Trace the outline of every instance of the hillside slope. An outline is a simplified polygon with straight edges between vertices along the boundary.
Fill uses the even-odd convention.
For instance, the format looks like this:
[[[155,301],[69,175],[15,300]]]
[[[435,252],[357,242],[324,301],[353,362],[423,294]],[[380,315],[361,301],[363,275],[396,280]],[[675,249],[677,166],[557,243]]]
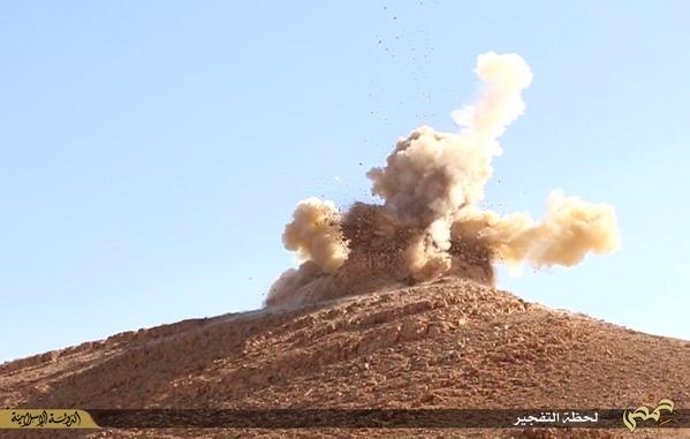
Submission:
[[[180,408],[528,408],[637,407],[643,402],[671,398],[679,408],[690,407],[690,342],[640,333],[586,317],[530,304],[509,293],[455,278],[444,278],[432,283],[390,290],[297,309],[258,311],[194,320],[116,335],[111,338],[0,365],[0,405],[5,407]],[[341,437],[523,437],[538,438],[561,437],[650,437],[649,430],[626,435],[626,430],[591,431],[435,430],[293,430],[289,431],[251,430],[186,430],[156,430],[149,437],[318,437],[329,433]],[[91,437],[135,437],[137,430],[90,433]],[[690,437],[687,431],[665,430],[659,437]],[[54,432],[26,432],[26,437],[56,437]]]

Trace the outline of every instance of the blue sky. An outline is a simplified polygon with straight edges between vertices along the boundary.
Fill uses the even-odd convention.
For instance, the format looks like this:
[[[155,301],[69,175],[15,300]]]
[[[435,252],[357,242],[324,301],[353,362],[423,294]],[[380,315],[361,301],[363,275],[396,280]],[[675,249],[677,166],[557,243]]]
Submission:
[[[579,312],[651,333],[690,339],[688,280],[690,157],[690,57],[689,2],[531,2],[529,6],[497,1],[246,2],[204,1],[41,2],[28,0],[0,5],[0,333],[0,362],[100,338],[122,331],[259,307],[271,282],[295,260],[282,246],[280,236],[295,204],[308,196],[324,196],[344,207],[356,200],[372,200],[364,171],[383,163],[398,137],[425,123],[446,131],[455,129],[449,113],[473,98],[478,84],[473,72],[476,55],[488,51],[520,53],[531,66],[535,79],[524,95],[528,110],[501,138],[505,153],[494,162],[495,178],[488,184],[485,206],[503,213],[519,210],[541,217],[549,191],[558,188],[589,201],[611,203],[617,211],[623,246],[615,255],[588,257],[581,266],[534,272],[527,268],[519,278],[500,271],[500,286],[529,300]]]

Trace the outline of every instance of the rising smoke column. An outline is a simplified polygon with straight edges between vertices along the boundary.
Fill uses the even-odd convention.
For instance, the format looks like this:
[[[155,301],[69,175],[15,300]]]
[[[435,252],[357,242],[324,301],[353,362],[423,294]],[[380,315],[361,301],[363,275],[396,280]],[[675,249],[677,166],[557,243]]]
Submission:
[[[400,141],[388,159],[385,167],[372,169],[367,175],[373,182],[372,192],[385,200],[385,204],[404,223],[414,223],[425,231],[406,252],[411,274],[421,281],[449,270],[451,262],[447,251],[450,247],[450,225],[462,207],[473,205],[484,198],[484,186],[492,175],[491,160],[502,153],[498,140],[508,125],[521,116],[526,108],[520,93],[531,83],[533,75],[525,61],[516,54],[500,55],[490,52],[478,57],[475,72],[485,85],[477,102],[453,113],[453,118],[462,128],[458,134],[437,132],[431,127],[419,127],[405,140]]]
[[[484,85],[476,102],[451,113],[460,128],[457,133],[439,132],[428,126],[419,127],[406,138],[400,138],[383,167],[371,169],[366,175],[372,182],[372,193],[383,199],[383,206],[357,203],[342,215],[331,202],[311,198],[299,204],[283,236],[285,247],[299,254],[302,266],[286,271],[274,284],[265,303],[270,306],[292,303],[299,304],[370,291],[398,282],[419,282],[450,274],[489,284],[493,282],[492,261],[515,265],[528,263],[536,267],[577,264],[590,252],[601,254],[618,249],[619,241],[615,212],[609,205],[589,203],[554,190],[548,200],[546,216],[541,223],[535,223],[527,214],[517,213],[501,216],[493,212],[481,210],[477,205],[484,197],[484,186],[493,174],[492,160],[503,153],[498,139],[509,125],[526,111],[521,92],[531,84],[533,76],[527,63],[518,55],[489,52],[478,56],[475,72]]]
[[[387,205],[403,220],[430,225],[434,220],[452,217],[462,206],[476,203],[484,198],[484,186],[492,175],[491,160],[503,152],[497,140],[505,130],[506,126],[523,114],[525,106],[520,93],[532,82],[532,73],[524,60],[515,54],[501,55],[491,52],[478,56],[476,73],[486,86],[476,104],[464,108],[453,113],[453,118],[462,128],[459,133],[443,133],[426,126],[417,129],[405,140],[400,141],[388,159],[385,168],[373,168],[367,175],[373,182],[372,192],[385,200]]]

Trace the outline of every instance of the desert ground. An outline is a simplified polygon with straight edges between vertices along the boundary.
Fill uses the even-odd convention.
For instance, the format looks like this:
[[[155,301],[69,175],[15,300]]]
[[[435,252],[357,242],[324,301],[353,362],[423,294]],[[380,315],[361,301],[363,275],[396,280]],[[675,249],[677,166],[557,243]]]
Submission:
[[[198,408],[229,409],[296,408],[517,408],[543,407],[566,408],[595,407],[600,409],[634,407],[668,397],[680,408],[690,407],[690,341],[649,335],[581,315],[526,302],[513,294],[467,280],[447,277],[419,285],[393,287],[373,293],[294,308],[260,310],[187,321],[115,335],[107,339],[0,364],[0,403],[3,407],[148,408]],[[114,429],[84,432],[30,431],[4,431],[1,437],[159,437],[163,438],[328,437],[585,438],[690,438],[689,430],[642,428],[632,433],[621,429],[364,429],[332,428],[328,429],[137,429]]]

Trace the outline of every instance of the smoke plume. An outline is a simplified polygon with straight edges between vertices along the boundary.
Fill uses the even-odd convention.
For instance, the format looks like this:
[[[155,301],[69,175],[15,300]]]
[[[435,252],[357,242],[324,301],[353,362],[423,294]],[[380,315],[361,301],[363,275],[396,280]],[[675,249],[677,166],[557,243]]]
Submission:
[[[516,213],[502,217],[490,211],[482,211],[474,207],[464,210],[458,220],[453,224],[452,235],[457,239],[469,236],[479,240],[492,249],[496,258],[502,262],[513,265],[526,262],[536,268],[555,265],[572,266],[580,263],[588,252],[602,254],[614,251],[619,247],[619,240],[615,211],[610,206],[603,204],[596,205],[585,202],[576,197],[566,197],[559,189],[551,193],[548,200],[546,217],[541,223],[535,224],[527,214]]]
[[[286,226],[283,236],[283,241],[286,248],[297,252],[303,261],[311,260],[324,272],[331,273],[340,268],[347,258],[349,251],[339,226],[340,218],[340,213],[332,202],[319,200],[313,197],[299,203],[293,215],[293,221]]]
[[[601,254],[616,250],[619,242],[615,212],[611,206],[590,204],[575,197],[567,197],[560,191],[553,191],[548,199],[546,217],[537,224],[527,214],[519,213],[502,216],[490,211],[483,211],[477,205],[484,197],[484,186],[493,175],[492,160],[503,153],[498,139],[509,125],[526,111],[521,92],[531,84],[533,76],[527,63],[518,55],[489,53],[478,56],[475,72],[484,85],[476,102],[452,113],[453,118],[460,128],[457,133],[439,132],[428,126],[419,127],[406,138],[400,138],[383,167],[371,169],[366,175],[372,182],[372,193],[384,200],[382,205],[356,203],[342,214],[331,202],[311,198],[299,203],[283,236],[284,247],[297,253],[303,264],[297,269],[287,270],[273,285],[266,301],[267,306],[297,305],[372,291],[393,286],[431,280],[445,275],[462,276],[488,285],[494,282],[493,262],[501,262],[512,265],[527,263],[537,268],[554,265],[572,266],[578,263],[590,252]]]

